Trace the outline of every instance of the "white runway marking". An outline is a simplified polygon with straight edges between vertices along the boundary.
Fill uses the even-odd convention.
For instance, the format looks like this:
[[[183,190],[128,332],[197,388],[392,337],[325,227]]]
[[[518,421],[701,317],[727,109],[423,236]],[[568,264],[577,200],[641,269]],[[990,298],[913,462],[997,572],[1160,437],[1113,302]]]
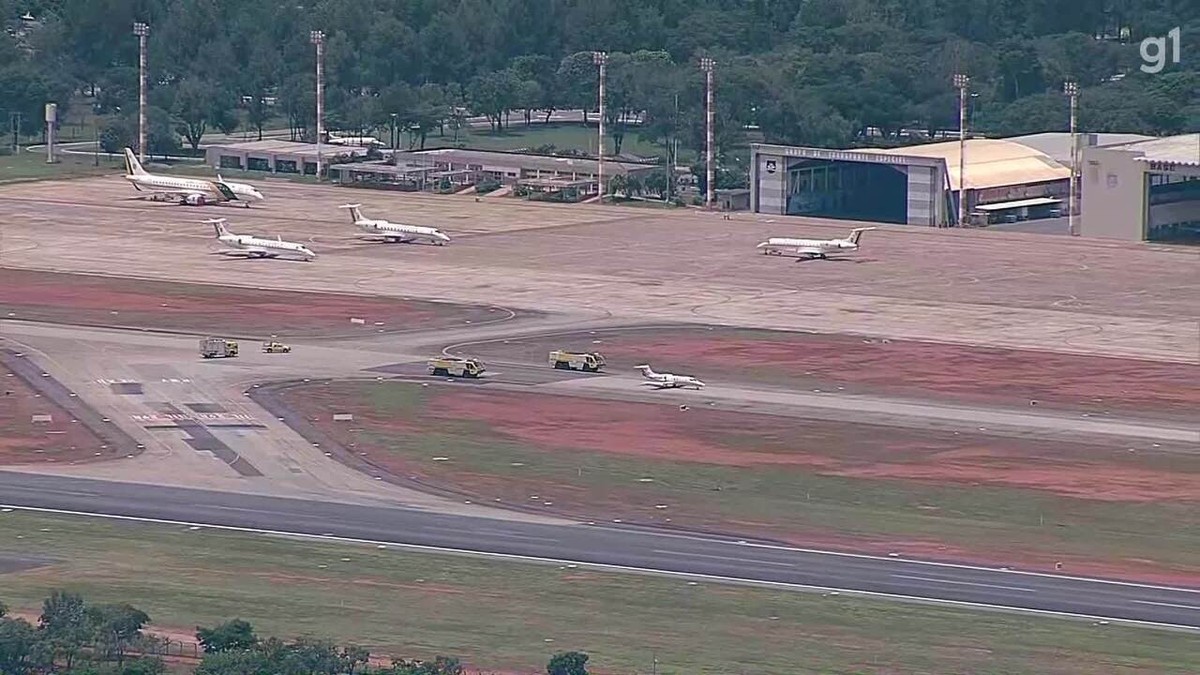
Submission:
[[[1186,605],[1182,604],[1148,601],[1132,600],[1133,603],[1169,607],[1186,609],[1196,611],[1200,611],[1200,606]]]
[[[1037,590],[1026,588],[991,584],[974,582],[967,582],[910,575],[893,574],[892,577],[926,582],[991,588],[1003,590],[1020,592],[1035,593]]]
[[[205,528],[222,531],[269,535],[319,541],[386,546],[404,550],[458,555],[560,566],[572,564],[597,570],[646,574],[727,584],[745,585],[784,590],[827,593],[838,592],[853,596],[940,605],[955,607],[1009,612],[1050,617],[1092,621],[1105,621],[1126,625],[1200,633],[1200,627],[1149,621],[1007,606],[973,602],[927,598],[916,596],[782,582],[764,581],[732,577],[609,564],[584,562],[572,560],[487,552],[326,535],[320,535],[152,518],[93,513],[51,508],[16,506],[0,504],[0,508],[61,515],[92,517],[124,521]]]
[[[665,550],[653,550],[652,552],[656,553],[682,556],[692,558],[699,558],[719,560],[730,562],[776,566],[793,568],[797,566],[791,563],[786,563],[728,556],[682,552]]]

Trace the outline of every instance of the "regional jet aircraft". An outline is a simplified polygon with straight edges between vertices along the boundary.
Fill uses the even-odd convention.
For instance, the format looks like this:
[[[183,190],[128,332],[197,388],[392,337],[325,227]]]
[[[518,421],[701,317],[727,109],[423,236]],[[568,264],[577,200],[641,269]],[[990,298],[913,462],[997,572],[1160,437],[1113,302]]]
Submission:
[[[363,146],[368,147],[385,145],[382,141],[374,137],[368,136],[338,136],[330,133],[327,138],[327,143],[332,145],[351,146]]]
[[[704,387],[705,383],[694,377],[683,375],[677,375],[669,373],[657,373],[648,365],[643,364],[636,367],[649,382],[643,383],[648,386],[652,386],[658,389],[673,388],[683,388],[690,387],[698,390]]]
[[[810,259],[817,258],[826,259],[828,253],[849,252],[858,250],[861,236],[863,232],[877,229],[873,227],[854,228],[847,238],[825,240],[782,238],[770,238],[766,241],[758,244],[757,248],[763,250],[764,254],[783,255],[785,251],[793,252],[803,259]]]
[[[361,230],[378,237],[388,242],[406,243],[421,240],[440,246],[450,241],[450,237],[433,227],[411,225],[391,223],[385,220],[366,219],[361,213],[359,204],[346,204],[339,207],[350,210],[353,224]]]
[[[256,258],[296,257],[309,261],[315,258],[317,254],[303,244],[283,241],[280,236],[275,240],[256,237],[252,235],[240,235],[229,232],[225,224],[228,220],[223,219],[211,219],[204,221],[213,225],[217,238],[220,242],[237,250],[245,252],[247,257]]]
[[[239,201],[249,207],[251,201],[260,201],[266,199],[261,192],[249,184],[224,181],[218,173],[217,181],[211,180],[152,174],[144,169],[130,148],[124,148],[127,172],[124,178],[132,183],[138,191],[148,190],[153,196],[176,201],[182,205],[198,206],[213,203]]]

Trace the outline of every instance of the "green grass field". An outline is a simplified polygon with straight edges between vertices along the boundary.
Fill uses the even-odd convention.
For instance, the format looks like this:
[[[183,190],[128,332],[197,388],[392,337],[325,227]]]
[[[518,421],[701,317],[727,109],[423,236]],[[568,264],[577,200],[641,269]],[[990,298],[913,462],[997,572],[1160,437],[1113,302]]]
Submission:
[[[598,673],[649,673],[656,657],[658,673],[847,673],[870,672],[975,673],[1193,673],[1200,637],[1188,634],[1009,614],[701,583],[649,576],[617,574],[340,544],[91,519],[0,512],[0,558],[34,556],[55,561],[46,567],[0,575],[0,600],[19,610],[36,611],[51,589],[66,588],[97,602],[127,601],[148,612],[156,625],[185,631],[233,617],[248,619],[265,635],[324,636],[369,646],[374,653],[408,657],[458,656],[476,667],[536,672],[554,650],[587,650]]]
[[[1196,526],[1194,503],[1130,503],[1074,498],[1042,490],[928,481],[840,476],[810,466],[761,464],[741,467],[654,457],[654,443],[685,443],[731,452],[789,453],[794,446],[787,421],[766,417],[710,419],[703,410],[692,411],[686,429],[672,428],[671,416],[640,421],[655,428],[653,439],[641,441],[631,435],[629,443],[646,446],[639,455],[536,446],[505,433],[466,413],[438,414],[461,390],[396,382],[374,383],[348,382],[297,388],[285,393],[285,401],[303,411],[338,442],[388,458],[438,484],[454,487],[488,500],[499,497],[508,503],[526,503],[532,494],[577,517],[658,522],[670,516],[673,525],[816,544],[834,541],[881,552],[899,550],[924,555],[1051,569],[1057,559],[1077,573],[1140,577],[1160,581],[1157,575],[1194,576],[1200,564],[1200,530]],[[553,400],[533,397],[513,401],[497,415],[536,420]],[[899,443],[904,448],[934,436],[900,437],[898,431],[882,428],[855,432],[873,434],[875,444]],[[373,422],[358,422],[351,428],[330,421],[329,410],[368,411]],[[939,439],[937,448],[973,447],[986,439]],[[1195,470],[1195,459],[1182,458],[1176,470]]]
[[[56,163],[50,164],[46,162],[45,152],[26,152],[23,148],[20,153],[11,155],[0,155],[0,183],[19,182],[34,180],[55,179],[112,174],[123,170],[123,161],[109,158],[101,153],[97,167],[94,156],[62,153],[58,155]]]

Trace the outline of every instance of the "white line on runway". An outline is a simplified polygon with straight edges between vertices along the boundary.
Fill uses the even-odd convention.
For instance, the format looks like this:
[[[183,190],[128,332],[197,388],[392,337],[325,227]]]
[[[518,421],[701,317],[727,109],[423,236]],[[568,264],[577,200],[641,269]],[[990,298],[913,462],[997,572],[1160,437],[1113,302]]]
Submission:
[[[967,582],[926,577],[910,575],[892,574],[892,578],[898,578],[928,582],[970,586],[990,588],[1021,592],[1035,593],[1035,589],[999,585],[974,582]]]
[[[461,555],[493,559],[557,565],[572,564],[599,570],[642,574],[789,590],[826,593],[839,592],[854,596],[986,610],[1001,611],[1079,620],[1116,622],[1120,624],[1198,633],[1200,627],[1183,624],[1177,624],[982,603],[932,598],[899,594],[781,582],[777,582],[619,565],[489,552],[334,536],[220,525],[153,518],[94,513],[50,508],[0,504],[0,508],[60,515],[91,517],[123,521],[195,527],[226,531],[346,543],[390,546],[398,549],[434,553]]]
[[[1200,606],[1171,603],[1167,603],[1151,601],[1132,600],[1133,603],[1151,605],[1167,607],[1187,609],[1189,610],[1200,611]]]
[[[751,564],[757,564],[795,568],[795,564],[737,557],[695,553],[665,550],[652,550],[655,553],[682,556],[692,558],[701,558]]]
[[[1058,574],[1025,570],[979,566],[966,564],[902,558],[892,558],[875,555],[806,548],[791,546],[753,542],[739,542],[735,544],[727,541],[710,539],[693,535],[666,533],[660,533],[656,536],[663,536],[756,548],[878,561],[889,560],[894,563],[898,561],[913,565],[987,572],[1027,576],[1138,588],[1200,594],[1200,589],[1149,584],[1128,581]]]
[[[419,526],[415,529],[429,532],[440,533],[453,533],[467,535],[475,537],[505,537],[509,538],[550,543],[561,543],[561,539],[554,537],[548,537],[498,530],[492,530],[485,532],[480,532],[455,528],[450,528],[442,526]]]

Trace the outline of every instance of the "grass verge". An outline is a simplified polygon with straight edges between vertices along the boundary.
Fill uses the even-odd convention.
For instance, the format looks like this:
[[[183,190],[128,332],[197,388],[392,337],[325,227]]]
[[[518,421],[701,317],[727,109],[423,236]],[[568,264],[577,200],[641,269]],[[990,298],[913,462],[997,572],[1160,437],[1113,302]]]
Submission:
[[[98,165],[94,156],[62,153],[57,156],[57,161],[52,164],[47,164],[45,152],[26,152],[23,148],[20,153],[9,155],[0,155],[0,184],[38,180],[73,178],[111,174],[123,170],[123,160],[110,158],[103,154],[99,156]]]
[[[36,610],[48,591],[65,587],[98,602],[127,601],[147,611],[157,625],[187,629],[240,615],[265,634],[326,636],[365,645],[376,652],[408,657],[454,654],[479,667],[533,672],[555,651],[575,648],[591,652],[596,672],[649,672],[656,657],[658,673],[833,673],[837,672],[1010,673],[1189,673],[1200,639],[1190,634],[1022,616],[759,589],[506,562],[172,527],[13,512],[0,514],[0,554],[55,560],[48,566],[0,575],[0,598],[17,609]]]
[[[1073,572],[1172,583],[1196,576],[1200,533],[1195,526],[1195,501],[1107,501],[1087,497],[1080,481],[1094,491],[1155,475],[1165,491],[1173,477],[1182,480],[1197,471],[1196,459],[1174,455],[1155,461],[1121,447],[1101,448],[953,432],[918,431],[697,409],[684,413],[667,406],[395,382],[335,382],[304,385],[282,391],[282,399],[340,445],[366,455],[396,476],[418,475],[430,484],[463,492],[479,499],[539,508],[548,501],[556,511],[588,519],[619,519],[786,540],[801,545],[819,545],[1050,570],[1060,560]],[[332,422],[335,412],[354,413],[354,423]],[[1007,486],[1004,481],[1026,481],[1030,487]]]

